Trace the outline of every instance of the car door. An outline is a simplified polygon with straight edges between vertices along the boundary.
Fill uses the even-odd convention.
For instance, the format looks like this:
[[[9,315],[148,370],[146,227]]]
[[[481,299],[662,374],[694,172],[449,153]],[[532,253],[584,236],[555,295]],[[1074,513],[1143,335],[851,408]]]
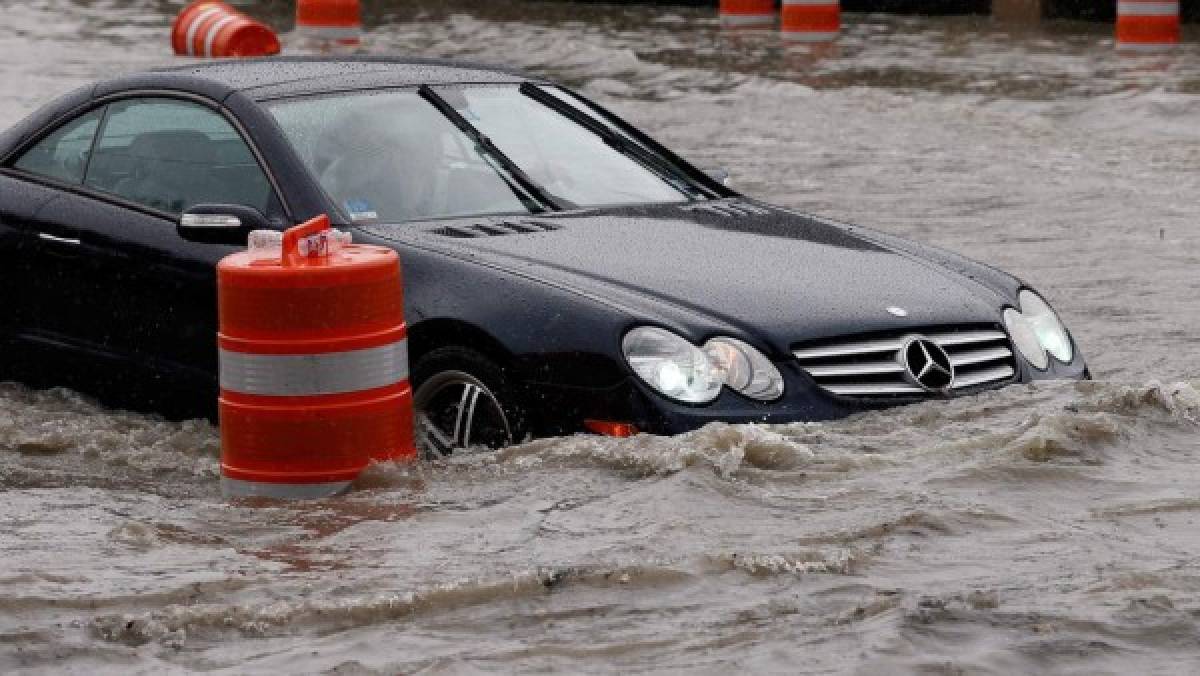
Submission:
[[[238,204],[256,208],[282,225],[280,204],[244,139],[221,113],[199,101],[157,96],[119,99],[79,117],[21,155],[10,168],[29,190],[45,192],[12,229],[16,236],[0,238],[0,245],[28,250],[22,288],[29,291],[27,341],[51,349],[40,357],[45,364],[82,360],[95,368],[82,382],[67,380],[104,398],[137,388],[135,397],[115,396],[124,403],[154,406],[162,397],[142,395],[185,391],[184,400],[205,401],[215,399],[216,263],[237,247],[186,242],[175,231],[180,212],[196,204]]]
[[[84,113],[54,129],[13,161],[5,178],[4,199],[0,208],[4,229],[0,244],[7,266],[4,287],[9,303],[7,314],[12,332],[27,347],[36,344],[47,346],[57,345],[89,323],[87,316],[74,312],[63,312],[65,299],[70,298],[81,283],[79,261],[81,254],[79,224],[46,218],[46,207],[60,200],[81,185],[92,142],[103,114],[103,108]]]
[[[27,182],[13,177],[0,175],[0,258],[7,263],[0,266],[0,285],[5,297],[3,316],[0,320],[0,342],[8,344],[18,337],[27,335],[31,327],[31,315],[38,304],[33,297],[39,286],[33,283],[37,240],[33,226],[35,215],[43,205],[59,195],[53,188]]]
[[[73,203],[56,203],[48,210],[61,220],[77,222],[88,220],[95,224],[84,234],[90,290],[105,305],[113,324],[106,332],[106,347],[134,357],[156,374],[174,379],[163,386],[202,382],[212,385],[216,369],[216,315],[215,264],[238,247],[188,242],[179,237],[175,227],[182,211],[198,204],[236,204],[255,208],[281,224],[281,209],[265,173],[241,135],[220,112],[196,101],[158,97],[137,97],[109,103],[84,179],[84,188],[94,194],[84,213]]]

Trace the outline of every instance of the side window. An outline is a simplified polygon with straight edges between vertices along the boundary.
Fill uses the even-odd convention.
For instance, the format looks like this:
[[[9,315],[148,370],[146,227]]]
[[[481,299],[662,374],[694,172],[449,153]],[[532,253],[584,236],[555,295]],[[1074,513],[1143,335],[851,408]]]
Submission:
[[[112,103],[87,170],[85,185],[162,211],[177,213],[197,204],[214,203],[244,205],[268,212],[273,197],[270,184],[250,150],[233,127],[218,113],[197,104],[172,99],[146,98]]]
[[[14,164],[15,168],[34,174],[77,184],[83,181],[88,154],[91,148],[93,139],[103,114],[103,107],[81,116],[67,123],[43,139],[23,154]]]

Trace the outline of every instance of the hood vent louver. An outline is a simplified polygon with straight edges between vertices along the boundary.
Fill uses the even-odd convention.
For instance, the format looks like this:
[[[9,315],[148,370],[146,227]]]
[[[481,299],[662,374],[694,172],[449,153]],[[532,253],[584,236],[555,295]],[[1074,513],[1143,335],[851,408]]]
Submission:
[[[679,208],[690,212],[701,211],[727,217],[759,215],[767,215],[772,212],[768,209],[741,201],[723,201],[715,200],[690,204]]]
[[[526,234],[557,231],[561,229],[561,226],[545,223],[529,221],[504,221],[500,222],[492,222],[461,226],[446,226],[429,231],[435,234],[448,237],[463,239]]]

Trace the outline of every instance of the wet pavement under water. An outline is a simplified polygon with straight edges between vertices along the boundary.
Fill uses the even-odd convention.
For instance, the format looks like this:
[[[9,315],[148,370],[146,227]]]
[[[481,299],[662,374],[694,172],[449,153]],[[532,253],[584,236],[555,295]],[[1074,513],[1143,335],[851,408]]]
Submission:
[[[1190,42],[1168,57],[1117,57],[1106,24],[1067,23],[1015,29],[981,17],[930,18],[850,15],[839,47],[821,51],[783,43],[774,32],[722,33],[711,10],[506,2],[368,3],[367,50],[486,60],[514,65],[576,85],[704,166],[725,165],[746,194],[944,246],[1019,274],[1053,301],[1088,356],[1097,381],[1026,386],[817,424],[712,427],[677,437],[551,439],[416,467],[373,467],[348,497],[305,504],[227,503],[218,496],[217,435],[207,422],[174,423],[99,407],[72,393],[0,384],[0,672],[331,672],[624,671],[811,673],[1195,673],[1200,667],[1200,252],[1200,43]],[[167,28],[177,2],[0,2],[0,125],[9,125],[61,91],[99,77],[169,63]],[[286,25],[288,3],[262,3],[247,10]]]

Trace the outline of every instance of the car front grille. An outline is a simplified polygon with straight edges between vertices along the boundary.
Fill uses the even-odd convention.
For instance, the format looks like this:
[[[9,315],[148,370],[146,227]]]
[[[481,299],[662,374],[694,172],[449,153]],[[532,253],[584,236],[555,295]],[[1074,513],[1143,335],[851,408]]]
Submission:
[[[822,389],[839,396],[867,398],[906,396],[929,396],[935,393],[913,383],[906,374],[906,368],[900,354],[911,339],[926,337],[945,351],[954,367],[955,377],[948,391],[958,392],[980,387],[1007,384],[1016,376],[1016,362],[1007,334],[994,326],[973,326],[915,330],[880,335],[847,337],[839,340],[801,346],[793,352],[800,365]]]

